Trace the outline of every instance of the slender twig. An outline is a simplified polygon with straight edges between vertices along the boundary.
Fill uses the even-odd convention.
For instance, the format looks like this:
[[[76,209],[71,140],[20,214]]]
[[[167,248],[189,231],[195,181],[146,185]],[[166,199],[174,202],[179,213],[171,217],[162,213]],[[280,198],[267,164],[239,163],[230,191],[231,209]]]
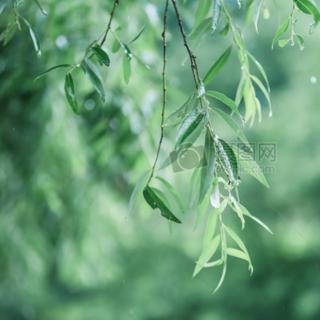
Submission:
[[[183,25],[181,15],[178,8],[176,1],[177,0],[171,0],[174,7],[175,12],[177,19],[180,31],[181,34],[183,39],[184,45],[185,46],[188,53],[191,65],[192,72],[196,87],[198,89],[201,83],[201,80],[198,67],[197,64],[196,57],[191,49],[190,45],[188,43],[186,34]]]
[[[158,146],[155,160],[153,166],[151,170],[151,173],[147,183],[148,185],[151,180],[154,174],[155,169],[158,161],[161,148],[164,136],[164,125],[165,113],[167,97],[167,81],[166,77],[167,63],[167,26],[168,12],[169,0],[166,0],[163,18],[163,29],[162,36],[163,58],[162,81],[162,104],[161,119],[160,138]]]
[[[107,38],[109,32],[111,28],[111,26],[115,13],[116,9],[119,4],[120,0],[114,0],[113,8],[112,8],[106,30],[100,43],[100,46],[102,46],[105,42]]]

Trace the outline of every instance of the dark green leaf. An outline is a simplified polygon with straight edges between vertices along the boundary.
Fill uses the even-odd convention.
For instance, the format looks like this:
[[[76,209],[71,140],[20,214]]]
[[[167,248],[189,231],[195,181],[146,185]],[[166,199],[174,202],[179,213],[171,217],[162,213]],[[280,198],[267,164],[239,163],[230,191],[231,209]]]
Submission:
[[[232,183],[236,181],[238,178],[238,164],[236,156],[233,150],[232,149],[224,140],[220,139],[215,139],[216,145],[216,150],[222,165],[229,179]]]
[[[169,220],[177,223],[181,223],[181,221],[177,218],[174,215],[168,208],[165,204],[156,193],[157,191],[153,188],[149,186],[146,186],[143,192],[144,197],[146,201],[150,206],[153,209],[157,209],[157,207],[160,211],[162,216]]]
[[[314,4],[309,0],[294,0],[294,1],[297,6],[303,13],[313,15],[314,19],[316,22],[320,21],[320,12],[316,5]]]
[[[232,51],[232,46],[229,46],[217,60],[211,67],[207,73],[204,78],[204,84],[208,84],[219,72],[226,63],[228,60]]]
[[[78,104],[76,99],[74,83],[71,73],[67,73],[65,77],[65,83],[64,88],[65,94],[69,104],[71,107],[74,113],[78,114],[80,113],[79,110]]]
[[[92,50],[98,59],[101,64],[108,66],[110,66],[110,59],[108,55],[99,45],[96,45],[92,47]]]
[[[105,96],[105,91],[102,79],[98,69],[96,67],[92,62],[87,59],[84,59],[81,65],[83,67],[82,68],[95,88],[96,90],[103,100],[104,100]]]

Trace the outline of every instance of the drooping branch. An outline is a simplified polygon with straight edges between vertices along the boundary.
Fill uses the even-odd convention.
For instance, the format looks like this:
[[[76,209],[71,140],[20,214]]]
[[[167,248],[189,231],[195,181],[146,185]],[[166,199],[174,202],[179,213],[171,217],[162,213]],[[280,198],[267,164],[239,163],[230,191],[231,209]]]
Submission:
[[[167,97],[167,81],[166,77],[167,65],[167,26],[168,14],[169,0],[166,0],[165,5],[165,7],[163,17],[163,27],[162,38],[163,58],[162,81],[162,103],[161,120],[160,137],[159,141],[155,160],[152,169],[151,168],[151,173],[147,184],[150,182],[154,174],[155,169],[157,164],[161,148],[164,136],[164,125],[165,113]]]
[[[187,40],[186,32],[185,31],[183,25],[182,19],[177,5],[176,0],[171,0],[174,8],[178,23],[180,32],[182,36],[184,44],[188,53],[191,65],[192,72],[196,87],[198,89],[201,84],[201,80],[198,67],[197,64],[196,57],[193,52]]]
[[[113,8],[112,8],[106,30],[100,43],[100,46],[102,46],[105,42],[107,38],[109,32],[111,28],[112,22],[115,15],[116,9],[118,6],[120,2],[120,0],[114,0]]]

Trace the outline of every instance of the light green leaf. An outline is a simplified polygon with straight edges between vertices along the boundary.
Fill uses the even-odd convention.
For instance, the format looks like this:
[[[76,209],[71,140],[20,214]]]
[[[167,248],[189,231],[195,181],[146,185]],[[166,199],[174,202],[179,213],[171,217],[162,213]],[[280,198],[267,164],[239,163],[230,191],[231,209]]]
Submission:
[[[204,247],[198,260],[194,271],[193,276],[194,277],[203,269],[205,265],[212,257],[216,252],[219,246],[220,242],[220,235],[218,235],[215,237]]]
[[[269,227],[259,219],[255,216],[250,213],[246,207],[245,207],[241,204],[239,204],[243,213],[243,214],[247,216],[253,220],[266,230],[268,232],[273,235],[273,233]]]
[[[246,253],[240,250],[233,248],[227,248],[227,254],[230,256],[244,260],[250,264],[250,259]]]
[[[256,179],[262,184],[268,188],[270,187],[268,182],[261,169],[259,166],[251,156],[250,154],[241,149],[237,146],[233,145],[233,148],[239,160],[240,167],[250,175]]]
[[[241,250],[245,254],[247,258],[246,260],[248,261],[249,265],[249,269],[251,272],[251,273],[253,272],[253,268],[249,254],[247,249],[244,243],[238,235],[230,228],[224,225],[224,229],[225,229],[227,233],[230,237],[238,246]]]
[[[276,32],[272,42],[272,48],[274,48],[274,46],[286,32],[288,29],[290,25],[291,18],[289,16],[278,29]]]
[[[232,116],[217,108],[215,108],[212,110],[225,121],[229,126],[236,134],[239,138],[244,144],[249,145],[249,143],[242,129],[238,123],[232,118]]]
[[[212,0],[198,0],[198,7],[196,12],[196,16],[193,29],[194,31],[206,17],[208,14],[210,10],[212,2]],[[192,32],[191,33],[192,35]]]
[[[130,80],[131,74],[131,59],[129,59],[127,55],[124,55],[123,58],[123,78],[126,84],[128,84]]]
[[[137,199],[144,187],[146,183],[150,173],[150,170],[148,170],[148,171],[142,174],[138,180],[136,184],[130,197],[129,204],[129,214],[132,214],[134,209],[135,209],[137,203]]]
[[[270,86],[267,75],[263,67],[260,63],[251,53],[247,52],[248,56],[255,65],[262,76],[265,83],[267,87],[268,92],[270,92]]]

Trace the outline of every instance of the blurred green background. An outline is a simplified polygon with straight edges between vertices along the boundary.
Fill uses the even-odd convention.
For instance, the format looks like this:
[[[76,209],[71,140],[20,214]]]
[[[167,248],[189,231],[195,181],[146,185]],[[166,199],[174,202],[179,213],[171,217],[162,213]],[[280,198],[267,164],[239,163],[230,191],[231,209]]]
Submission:
[[[67,104],[63,92],[63,71],[57,71],[38,81],[34,81],[35,76],[52,65],[78,61],[87,45],[101,33],[105,26],[112,1],[52,0],[43,2],[50,15],[46,18],[30,2],[22,7],[21,13],[29,19],[40,39],[43,52],[41,57],[36,56],[27,30],[19,31],[9,44],[0,49],[0,319],[7,320],[126,320],[195,319],[200,320],[231,319],[320,319],[320,247],[319,228],[320,186],[319,99],[320,95],[319,30],[308,36],[308,19],[299,16],[298,28],[306,35],[305,49],[301,51],[297,46],[271,50],[271,42],[277,26],[290,13],[291,1],[276,4],[268,2],[272,18],[261,21],[260,34],[255,34],[252,24],[243,25],[247,46],[266,68],[271,84],[274,116],[270,119],[264,111],[264,122],[246,130],[251,142],[276,144],[276,160],[268,163],[270,171],[267,175],[272,187],[268,190],[246,176],[241,188],[242,201],[253,213],[268,224],[275,233],[272,237],[250,221],[242,233],[256,269],[250,278],[245,263],[230,259],[225,283],[217,294],[211,295],[219,276],[219,269],[208,269],[192,280],[192,272],[201,247],[202,226],[193,228],[197,212],[189,212],[183,217],[184,223],[169,231],[167,222],[140,201],[132,215],[128,215],[128,201],[133,188],[140,175],[151,165],[158,139],[161,99],[161,23],[162,1],[124,1],[117,14],[116,24],[123,26],[118,35],[126,42],[134,37],[143,25],[147,29],[132,47],[133,52],[151,66],[150,71],[134,61],[131,82],[126,86],[122,79],[121,54],[111,55],[113,65],[103,73],[108,100],[102,105],[89,83],[81,76],[76,82],[84,109],[81,116],[74,115]],[[179,107],[192,88],[189,66],[171,10],[169,49],[169,110]],[[208,34],[194,47],[203,73],[223,51],[230,40]],[[234,52],[232,60],[210,87],[234,96],[240,71]],[[186,202],[190,185],[188,172],[176,173],[169,167],[161,173],[176,185]],[[194,1],[185,1],[182,11],[189,31],[194,17]],[[172,135],[168,132],[161,157],[166,157],[172,148]],[[7,16],[5,11],[0,17],[0,29],[5,27]],[[110,52],[111,36],[105,48]],[[220,134],[230,137],[227,131]],[[234,227],[240,230],[238,221]]]

